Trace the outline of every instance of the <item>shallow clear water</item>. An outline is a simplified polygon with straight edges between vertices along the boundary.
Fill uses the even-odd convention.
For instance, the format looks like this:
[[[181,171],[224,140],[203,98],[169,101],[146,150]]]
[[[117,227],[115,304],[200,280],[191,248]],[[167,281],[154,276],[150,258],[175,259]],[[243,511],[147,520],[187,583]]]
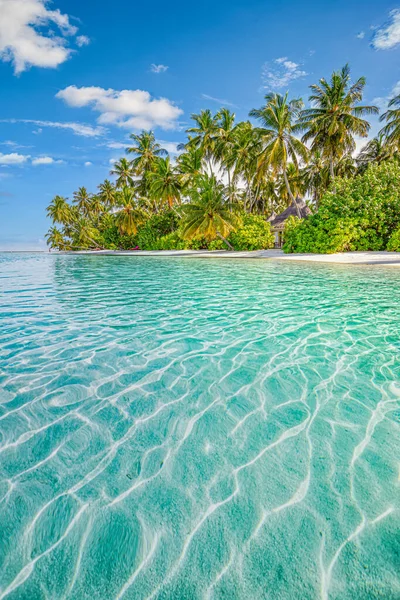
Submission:
[[[0,261],[0,599],[174,599],[368,600],[400,598],[400,474],[400,271],[391,268],[290,264],[269,261],[178,259],[133,257],[2,255]]]

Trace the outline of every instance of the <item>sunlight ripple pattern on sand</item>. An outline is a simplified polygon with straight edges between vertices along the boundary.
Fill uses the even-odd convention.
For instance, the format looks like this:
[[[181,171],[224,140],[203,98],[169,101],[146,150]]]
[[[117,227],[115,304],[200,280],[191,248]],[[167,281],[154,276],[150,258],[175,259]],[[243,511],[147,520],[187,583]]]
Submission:
[[[168,258],[0,254],[0,600],[113,600],[223,600],[318,600],[395,600],[400,598],[399,526],[400,522],[400,273],[380,267],[282,263],[270,261]]]

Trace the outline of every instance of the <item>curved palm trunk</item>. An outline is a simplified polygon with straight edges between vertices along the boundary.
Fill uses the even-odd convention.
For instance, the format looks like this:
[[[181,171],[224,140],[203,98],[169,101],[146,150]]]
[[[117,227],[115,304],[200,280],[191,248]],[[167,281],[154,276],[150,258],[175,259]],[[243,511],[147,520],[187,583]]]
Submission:
[[[231,251],[235,251],[234,250],[233,246],[229,243],[227,239],[224,237],[217,231],[216,233],[218,238],[220,239],[228,246]]]
[[[301,214],[297,201],[294,196],[291,190],[287,175],[286,168],[283,171],[283,173],[285,184],[288,194],[291,203],[294,203],[296,210],[298,218],[301,219]]]

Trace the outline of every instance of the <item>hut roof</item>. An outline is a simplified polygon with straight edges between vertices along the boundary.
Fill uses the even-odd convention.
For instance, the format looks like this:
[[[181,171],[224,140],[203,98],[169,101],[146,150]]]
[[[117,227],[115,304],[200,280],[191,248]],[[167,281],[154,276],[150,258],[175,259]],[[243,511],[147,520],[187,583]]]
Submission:
[[[270,222],[272,229],[283,229],[286,221],[290,216],[298,216],[295,203],[293,201],[290,206],[284,210],[281,214],[270,220]],[[301,218],[307,218],[311,214],[311,210],[305,203],[302,199],[298,198],[296,201],[300,211]]]

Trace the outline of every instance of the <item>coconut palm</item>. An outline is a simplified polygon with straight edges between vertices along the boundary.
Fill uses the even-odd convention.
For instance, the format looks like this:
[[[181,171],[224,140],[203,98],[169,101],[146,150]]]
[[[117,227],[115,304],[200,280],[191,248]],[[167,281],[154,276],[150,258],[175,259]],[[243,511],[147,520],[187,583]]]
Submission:
[[[235,114],[226,108],[222,108],[216,115],[217,121],[217,127],[214,139],[215,141],[215,157],[221,164],[228,177],[228,193],[230,199],[232,190],[232,184],[231,186],[233,163],[232,158],[233,148],[235,141],[236,134],[235,121]]]
[[[133,186],[134,183],[132,166],[130,161],[125,158],[121,158],[120,160],[114,163],[113,169],[111,169],[110,174],[117,176],[116,183],[116,188],[122,188],[128,186]]]
[[[250,115],[260,121],[262,125],[258,130],[263,147],[258,159],[258,176],[263,176],[270,168],[276,174],[282,174],[290,201],[295,203],[300,218],[301,214],[290,186],[287,174],[289,161],[292,161],[296,169],[299,170],[299,159],[306,161],[308,157],[307,147],[294,134],[295,123],[303,106],[302,100],[298,99],[288,100],[288,93],[284,95],[273,93],[265,95],[266,105],[258,109],[250,110]]]
[[[370,126],[369,122],[361,117],[379,113],[377,106],[362,106],[358,103],[362,101],[363,93],[366,82],[365,77],[360,77],[355,83],[351,83],[349,66],[345,65],[341,71],[332,73],[330,82],[322,78],[319,83],[310,86],[312,93],[309,98],[312,107],[301,112],[297,130],[305,130],[302,140],[306,143],[311,143],[311,151],[319,150],[328,161],[331,181],[335,176],[335,168],[341,157],[346,154],[352,155],[356,147],[355,136],[362,137],[367,137]]]
[[[211,175],[212,173],[212,161],[214,156],[215,146],[215,137],[218,125],[217,122],[217,116],[213,116],[210,110],[208,109],[202,111],[198,114],[191,114],[191,120],[195,121],[196,125],[187,129],[187,133],[193,134],[188,141],[187,146],[191,146],[196,148],[200,148],[207,163]]]
[[[201,175],[198,179],[197,186],[192,189],[190,193],[191,202],[180,207],[183,215],[182,235],[186,239],[193,239],[199,237],[203,237],[210,241],[219,238],[225,242],[232,250],[233,248],[225,238],[239,225],[239,220],[236,214],[230,210],[230,204],[226,199],[224,186],[216,180],[215,176]]]
[[[73,195],[73,201],[80,213],[82,215],[86,217],[89,216],[91,203],[92,198],[85,187],[80,187]]]
[[[362,149],[357,157],[357,163],[360,169],[363,170],[371,163],[376,162],[378,164],[390,158],[395,152],[395,148],[388,140],[382,130],[377,136],[368,142]]]
[[[99,192],[98,196],[99,196],[103,204],[107,207],[111,208],[115,205],[116,199],[116,190],[112,183],[107,179],[98,186]]]
[[[94,226],[90,219],[82,216],[75,222],[73,237],[74,241],[74,245],[78,248],[82,248],[95,247],[99,245],[98,237],[99,233],[97,229]]]
[[[380,120],[387,123],[379,133],[385,136],[389,145],[393,147],[398,150],[400,147],[400,94],[390,100],[387,111],[381,115]]]
[[[249,121],[238,123],[235,129],[235,135],[233,144],[228,161],[228,166],[233,169],[232,181],[235,185],[242,178],[246,183],[246,192],[244,198],[244,207],[246,211],[256,199],[252,197],[252,191],[255,191],[255,198],[258,194],[257,189],[260,185],[253,186],[257,170],[257,166],[258,156],[261,151],[260,137]]]
[[[150,186],[150,195],[157,201],[167,203],[170,208],[176,203],[180,202],[181,187],[181,183],[179,175],[177,171],[171,164],[169,156],[165,158],[159,158],[155,166],[154,171],[148,174],[148,178]]]
[[[134,190],[128,186],[124,186],[121,191],[118,192],[117,199],[117,204],[118,210],[116,214],[116,223],[121,234],[134,235],[137,233],[137,226],[142,223],[145,217],[144,211],[138,207],[134,194]]]
[[[63,234],[57,227],[53,226],[49,230],[45,235],[46,242],[49,248],[56,248],[62,250],[66,248],[67,244],[65,238]]]
[[[192,147],[189,146],[186,151],[179,155],[177,159],[177,171],[179,172],[180,180],[183,189],[188,186],[193,185],[195,180],[202,171],[202,161],[203,157],[201,149]]]
[[[325,160],[321,151],[318,149],[311,153],[308,162],[301,171],[301,175],[303,179],[306,188],[311,194],[316,208],[318,208],[319,202],[322,195],[327,189],[329,184],[329,166],[326,160]]]
[[[136,175],[142,175],[147,172],[152,171],[154,167],[158,157],[164,156],[168,154],[166,150],[162,148],[160,144],[156,142],[154,134],[152,131],[142,131],[141,134],[131,134],[130,137],[136,144],[126,149],[127,153],[135,154],[136,155],[131,164],[132,168]]]
[[[58,223],[64,225],[71,222],[72,219],[71,206],[64,197],[58,195],[55,196],[46,210],[47,216],[51,218],[54,223]]]

